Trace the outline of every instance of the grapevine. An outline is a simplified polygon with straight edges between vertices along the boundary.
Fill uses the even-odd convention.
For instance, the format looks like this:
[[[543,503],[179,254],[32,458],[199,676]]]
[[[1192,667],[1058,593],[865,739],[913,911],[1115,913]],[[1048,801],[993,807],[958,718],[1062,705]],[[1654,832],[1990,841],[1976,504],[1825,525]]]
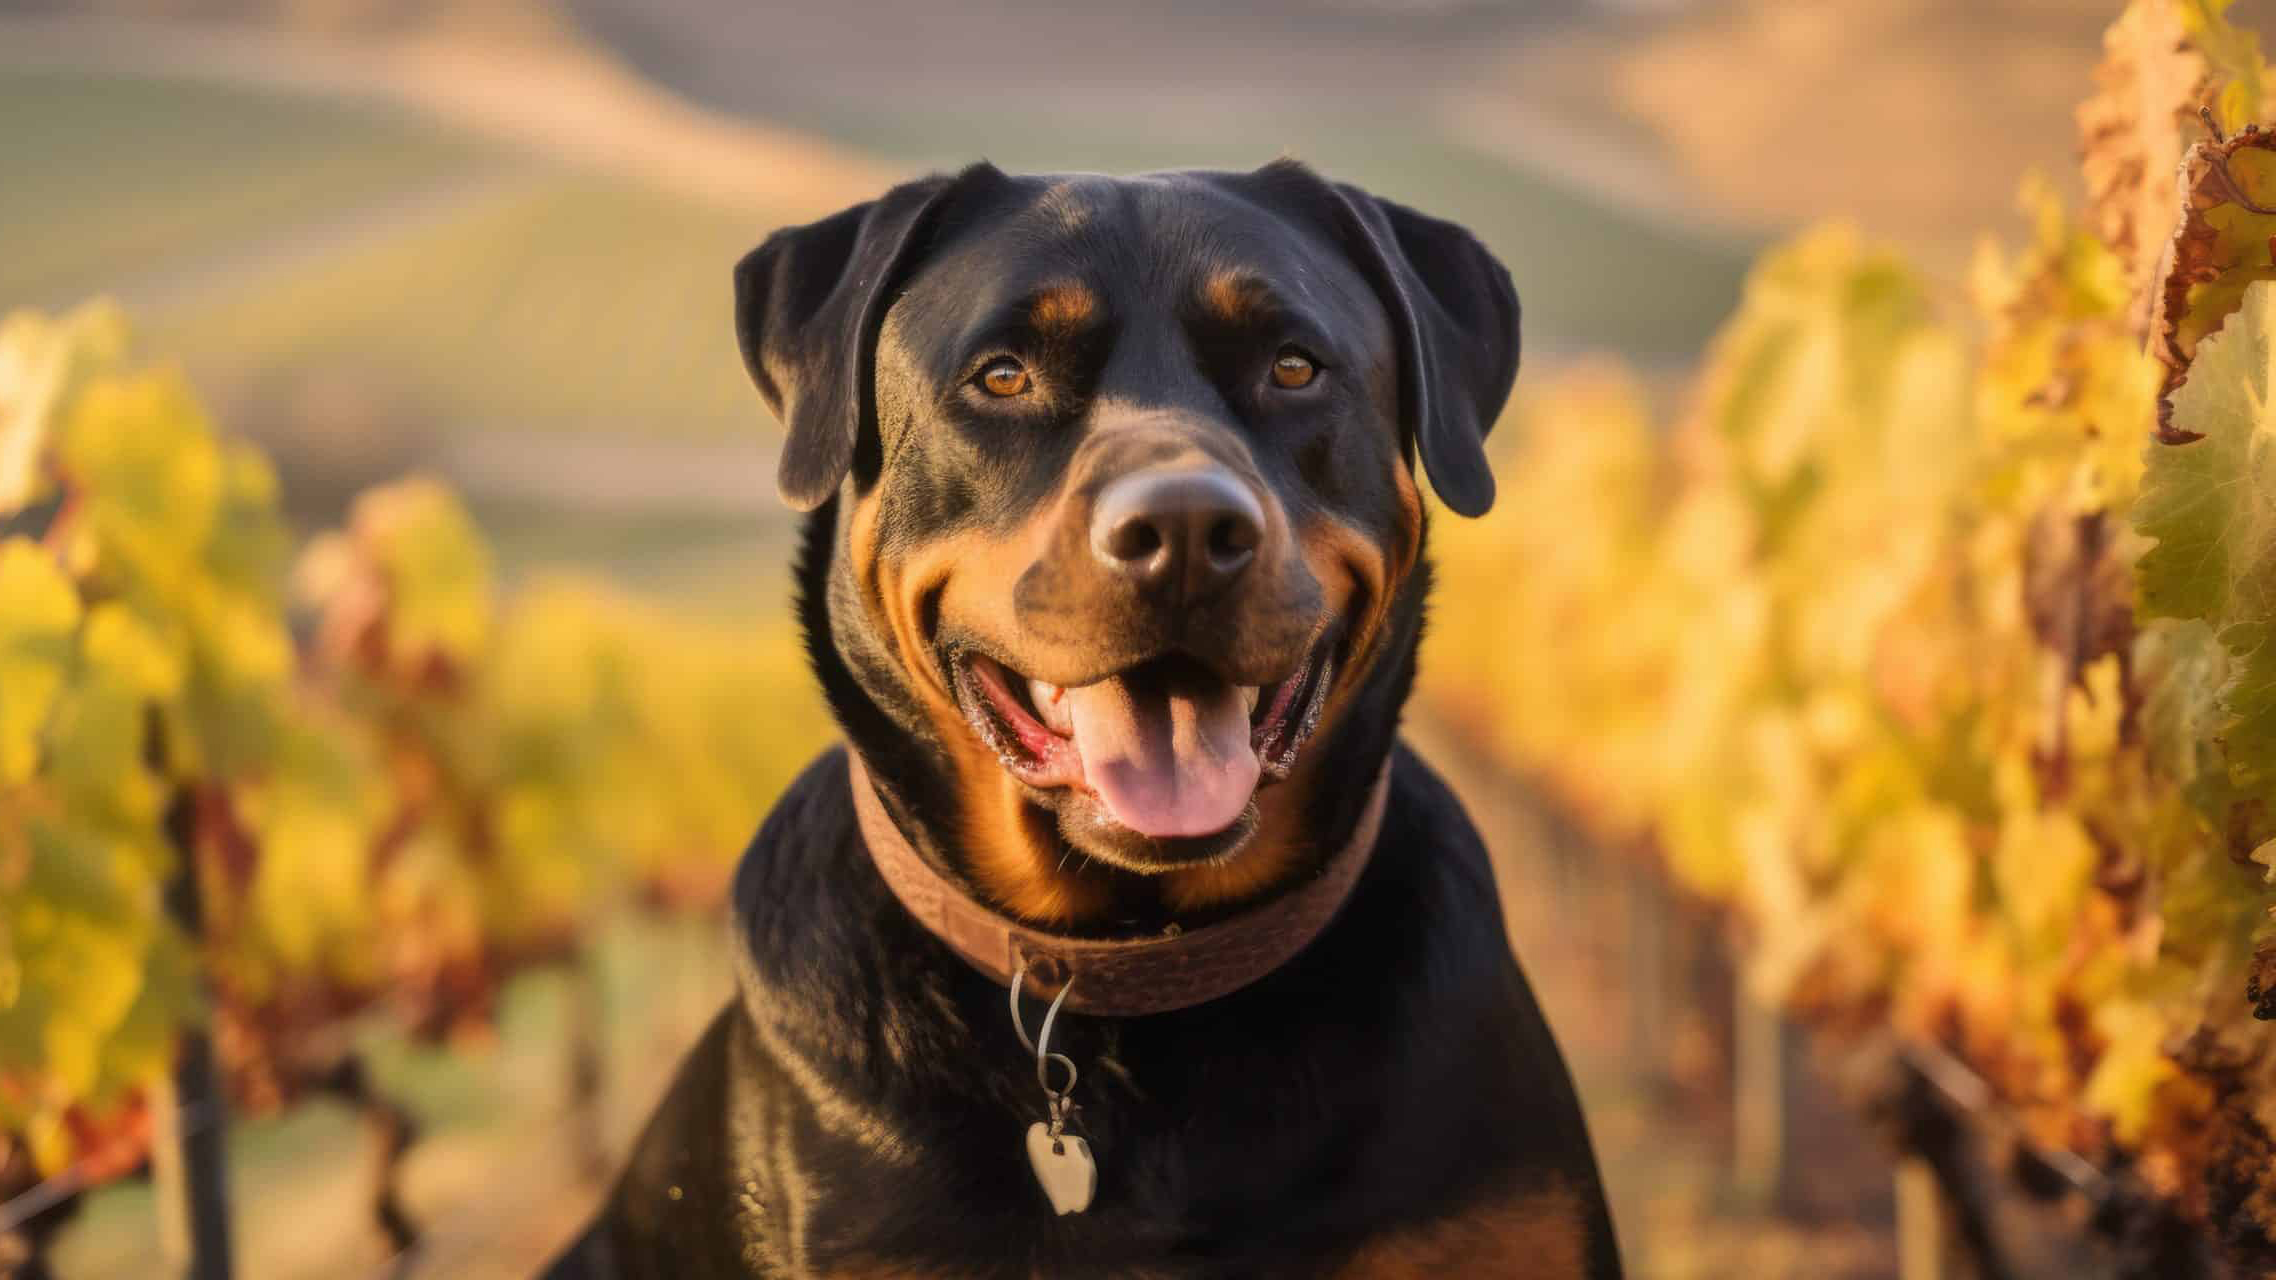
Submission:
[[[1610,364],[1571,369],[1528,398],[1500,446],[1503,500],[1490,518],[1438,525],[1442,610],[1423,694],[1436,713],[1551,789],[1612,847],[1648,846],[1672,879],[1731,910],[1750,988],[1841,1039],[1885,1032],[1965,1061],[2029,1144],[2127,1174],[2251,1271],[2276,1269],[2276,480],[2276,134],[2260,43],[2215,0],[2132,0],[2112,28],[2080,125],[2083,208],[2026,178],[2022,243],[1984,246],[1956,291],[1843,225],[1815,228],[1762,258],[1672,426],[1637,379]],[[150,1142],[149,1099],[183,1026],[211,1026],[240,1106],[282,1107],[336,1071],[325,1050],[349,1019],[380,1015],[421,1036],[479,1031],[507,975],[566,954],[597,911],[629,893],[669,906],[712,902],[765,802],[827,732],[783,621],[688,621],[574,578],[501,589],[479,528],[445,485],[415,477],[365,494],[342,527],[296,548],[262,454],[215,429],[178,371],[136,363],[123,318],[104,306],[0,324],[0,1139],[39,1170],[94,1183],[133,1170]],[[195,937],[166,913],[163,886],[194,874],[207,910]]]
[[[1612,368],[1570,372],[1521,409],[1497,514],[1440,535],[1449,606],[1426,696],[1516,767],[1541,778],[1604,836],[1645,840],[1684,887],[1730,907],[1742,928],[1746,982],[1839,1038],[1878,1028],[1955,1055],[1981,1075],[2031,1144],[2129,1173],[2251,1268],[2276,1267],[2276,1026],[2276,889],[2276,565],[2275,266],[2276,161],[2257,39],[2228,23],[2220,0],[2135,0],[2111,31],[2096,94],[2079,112],[2089,208],[2071,213],[2043,180],[2022,185],[2029,235],[2016,249],[1981,248],[1960,305],[1893,253],[1840,226],[1815,229],[1760,261],[1673,431],[1659,431],[1638,388]]]
[[[416,1037],[483,1031],[503,980],[524,967],[567,956],[599,912],[630,896],[668,908],[715,905],[736,855],[770,799],[827,734],[786,618],[686,620],[588,581],[548,574],[509,594],[499,589],[482,533],[446,486],[418,477],[367,492],[344,526],[297,549],[280,513],[277,479],[259,451],[218,431],[176,370],[136,363],[123,317],[95,304],[57,320],[19,313],[0,328],[0,1154],[23,1152],[36,1172],[91,1186],[140,1166],[152,1135],[147,1110],[183,1026],[212,1030],[236,1106],[259,1113],[359,1077],[340,1060],[351,1020],[382,1016]],[[164,908],[165,883],[178,872],[197,877],[203,928],[189,937]]]

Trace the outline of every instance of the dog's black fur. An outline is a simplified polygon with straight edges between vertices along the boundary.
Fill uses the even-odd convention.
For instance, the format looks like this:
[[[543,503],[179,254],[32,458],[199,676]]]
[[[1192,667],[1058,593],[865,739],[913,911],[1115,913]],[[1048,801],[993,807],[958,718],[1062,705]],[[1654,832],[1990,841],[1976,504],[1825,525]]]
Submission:
[[[1375,602],[1365,653],[1353,652],[1331,719],[1304,753],[1292,849],[1327,850],[1348,839],[1381,761],[1392,759],[1390,802],[1372,861],[1340,915],[1296,960],[1235,994],[1180,1011],[1129,1019],[1063,1017],[1056,1041],[1082,1068],[1077,1125],[1099,1157],[1097,1201],[1083,1214],[1055,1217],[1030,1174],[1021,1138],[1043,1103],[997,987],[915,923],[887,890],[859,843],[842,750],[825,754],[783,796],[745,856],[733,889],[740,992],[691,1053],[596,1222],[552,1267],[554,1277],[1437,1274],[1611,1277],[1620,1270],[1588,1137],[1564,1063],[1509,949],[1486,851],[1452,794],[1395,736],[1415,666],[1429,576],[1418,555]],[[848,557],[897,554],[959,531],[1017,529],[1050,501],[1120,404],[1170,412],[1302,526],[1329,519],[1385,545],[1422,533],[1410,483],[1405,531],[1398,487],[1417,452],[1447,504],[1474,515],[1493,499],[1481,442],[1515,375],[1517,311],[1505,274],[1465,232],[1280,163],[1253,174],[1180,174],[1126,180],[1011,178],[985,167],[897,189],[875,203],[773,238],[738,271],[738,318],[756,378],[789,425],[782,489],[810,514],[796,578],[813,663],[833,710],[910,841],[937,867],[989,896],[959,847],[977,790],[956,759],[970,728],[924,700],[925,662],[953,662],[957,644],[1012,646],[1021,661],[1109,670],[1129,660],[1130,616],[1074,656],[940,618],[937,652],[895,648]],[[1053,344],[1017,339],[1049,395],[1012,416],[961,388],[1019,289],[1074,274],[1090,287],[1094,324]],[[1184,910],[1160,896],[1163,867],[1086,864],[1078,870],[1112,907],[1064,927],[1115,932],[1269,906],[1271,891]],[[1233,267],[1278,287],[1255,332],[1154,302]],[[1295,663],[1269,635],[1227,615],[1203,639],[1148,638],[1232,671]],[[1338,379],[1307,401],[1252,392],[1254,361],[1293,331]],[[1040,561],[1006,631],[1034,631],[1028,604],[1050,584]],[[874,536],[849,533],[854,503],[868,503]]]

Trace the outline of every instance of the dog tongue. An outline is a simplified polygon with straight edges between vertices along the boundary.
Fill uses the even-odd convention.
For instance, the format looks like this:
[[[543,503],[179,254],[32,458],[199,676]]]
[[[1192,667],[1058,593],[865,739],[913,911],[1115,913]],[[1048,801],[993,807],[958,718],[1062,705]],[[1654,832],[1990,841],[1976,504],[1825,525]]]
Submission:
[[[1259,778],[1259,762],[1252,747],[1248,708],[1237,687],[1206,672],[1136,673],[1066,690],[1073,732],[1088,783],[1117,822],[1146,836],[1161,838],[1215,833],[1232,823],[1247,805]]]

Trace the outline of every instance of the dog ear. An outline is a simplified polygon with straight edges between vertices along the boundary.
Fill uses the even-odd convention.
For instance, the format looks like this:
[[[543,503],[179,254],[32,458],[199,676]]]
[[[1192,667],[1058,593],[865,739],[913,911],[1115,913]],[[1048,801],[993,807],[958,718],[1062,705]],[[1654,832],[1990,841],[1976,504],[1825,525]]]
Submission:
[[[1327,183],[1355,259],[1385,302],[1400,344],[1402,405],[1429,481],[1447,507],[1464,517],[1483,515],[1493,504],[1496,487],[1482,443],[1508,400],[1520,361],[1520,304],[1507,270],[1466,229],[1347,186]]]
[[[820,221],[776,232],[739,262],[734,271],[735,323],[744,364],[765,401],[786,429],[778,473],[778,489],[787,506],[808,511],[832,497],[852,465],[863,434],[876,432],[873,378],[878,333],[897,290],[920,257],[931,226],[952,192],[999,171],[983,162],[952,178],[937,175],[895,187],[880,197]]]

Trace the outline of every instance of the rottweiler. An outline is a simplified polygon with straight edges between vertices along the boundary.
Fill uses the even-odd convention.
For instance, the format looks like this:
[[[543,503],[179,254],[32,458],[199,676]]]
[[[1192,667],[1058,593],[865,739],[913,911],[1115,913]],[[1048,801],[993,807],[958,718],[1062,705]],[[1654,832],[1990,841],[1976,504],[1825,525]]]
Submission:
[[[820,222],[775,233],[734,269],[736,327],[750,375],[786,430],[778,488],[806,516],[795,581],[811,662],[845,738],[787,790],[744,855],[731,891],[738,991],[687,1058],[594,1222],[551,1267],[554,1276],[1617,1276],[1620,1269],[1606,1203],[1570,1076],[1509,946],[1486,850],[1453,794],[1396,735],[1414,676],[1430,578],[1420,474],[1453,513],[1480,515],[1495,495],[1484,444],[1519,366],[1519,302],[1506,270],[1465,230],[1282,160],[1251,172],[1011,176],[988,164],[908,183]]]

